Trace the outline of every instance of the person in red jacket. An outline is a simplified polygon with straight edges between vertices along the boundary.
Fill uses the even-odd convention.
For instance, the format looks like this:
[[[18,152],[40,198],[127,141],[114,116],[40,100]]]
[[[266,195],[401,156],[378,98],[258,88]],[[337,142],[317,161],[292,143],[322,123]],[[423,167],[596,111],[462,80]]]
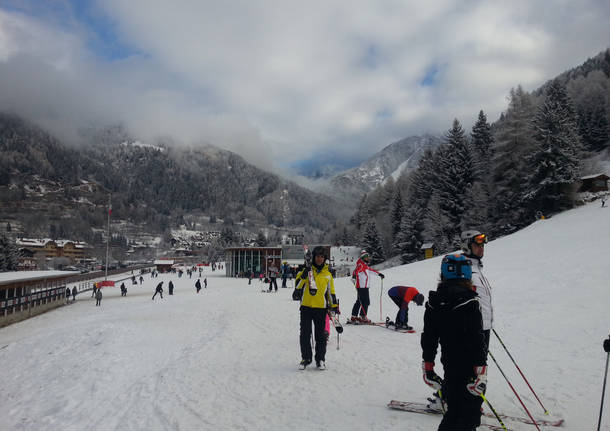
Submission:
[[[384,278],[383,274],[369,267],[370,257],[369,253],[364,250],[362,250],[360,258],[357,262],[355,270],[353,271],[352,278],[355,279],[355,286],[357,290],[357,298],[352,310],[351,322],[356,323],[360,322],[365,323],[371,323],[370,319],[367,318],[368,307],[370,303],[369,289],[370,285],[370,277],[373,273],[377,274],[380,278]],[[359,313],[361,317],[357,317]]]
[[[425,299],[423,294],[419,293],[415,287],[401,286],[395,286],[388,290],[388,294],[392,300],[399,308],[395,321],[395,329],[401,329],[412,330],[413,328],[408,325],[408,306],[409,302],[413,301],[419,306],[423,305]]]

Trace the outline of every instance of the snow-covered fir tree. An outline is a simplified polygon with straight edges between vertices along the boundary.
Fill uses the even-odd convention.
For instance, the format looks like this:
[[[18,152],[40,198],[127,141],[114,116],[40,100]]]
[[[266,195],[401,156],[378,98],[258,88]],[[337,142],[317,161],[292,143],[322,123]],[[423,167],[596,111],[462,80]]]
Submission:
[[[366,226],[368,222],[371,218],[371,213],[368,201],[367,202],[368,196],[366,192],[361,199],[356,212],[354,216],[354,224],[358,230],[362,230]]]
[[[534,148],[533,129],[531,119],[535,113],[536,105],[533,97],[519,86],[510,90],[508,110],[503,114],[495,133],[497,145],[495,151],[493,162],[493,173],[490,195],[490,216],[493,227],[493,233],[500,235],[511,233],[527,223],[524,208],[523,197],[525,193],[525,183],[524,179],[527,175],[528,168],[525,162],[527,155]]]
[[[479,182],[475,182],[465,195],[465,199],[467,206],[462,219],[461,230],[475,229],[480,231],[489,233],[492,227],[489,216],[489,193],[488,195],[486,184]]]
[[[581,139],[577,132],[578,128],[576,115],[565,88],[558,80],[554,80],[548,88],[544,103],[539,108],[533,121],[534,129],[534,138],[537,144],[534,151],[528,158],[531,171],[525,196],[532,211],[541,211],[545,214],[569,208],[573,205],[574,186],[580,175],[580,156],[582,149]]]
[[[385,255],[382,244],[376,225],[374,221],[371,221],[367,224],[363,238],[362,245],[363,248],[368,251],[371,257],[371,263],[372,265],[385,261]]]
[[[395,237],[400,232],[401,228],[401,224],[404,213],[404,209],[402,195],[401,191],[397,188],[395,191],[390,213],[390,221],[392,232],[392,236]]]
[[[417,260],[421,255],[421,246],[424,242],[422,236],[424,228],[424,210],[416,206],[412,206],[406,210],[401,222],[400,229],[395,239],[394,248],[396,253],[400,255],[402,263],[409,263]]]
[[[451,243],[448,239],[450,236],[447,231],[450,222],[445,213],[442,209],[440,199],[437,194],[433,194],[431,197],[427,207],[425,210],[423,237],[425,241],[429,241],[434,243],[434,247],[437,253],[444,253],[450,250]]]
[[[449,222],[446,231],[448,235],[447,240],[450,242],[458,240],[454,237],[459,236],[462,219],[467,206],[465,199],[466,194],[474,182],[475,178],[475,164],[471,149],[468,143],[463,129],[459,121],[455,119],[451,128],[446,135],[446,142],[440,149],[440,161],[442,169],[437,173],[438,183],[438,192],[440,200],[440,206]]]
[[[12,271],[16,271],[18,268],[18,264],[19,252],[17,247],[13,241],[4,234],[0,236],[0,272]]]
[[[259,231],[257,237],[256,242],[259,247],[263,247],[267,245],[267,239],[265,235],[262,231]]]
[[[494,138],[491,132],[491,127],[483,110],[480,110],[477,121],[472,128],[471,139],[471,146],[474,153],[476,168],[475,174],[477,179],[486,181],[489,179],[487,175],[491,169],[492,163]]]

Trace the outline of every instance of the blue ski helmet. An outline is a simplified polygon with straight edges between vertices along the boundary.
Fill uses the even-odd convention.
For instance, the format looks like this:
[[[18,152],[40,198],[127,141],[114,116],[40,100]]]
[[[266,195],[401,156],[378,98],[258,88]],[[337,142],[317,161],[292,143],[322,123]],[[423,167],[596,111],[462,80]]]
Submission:
[[[460,254],[450,254],[452,255],[447,255],[443,258],[441,266],[441,280],[462,279],[471,280],[472,276],[472,264],[466,257]]]

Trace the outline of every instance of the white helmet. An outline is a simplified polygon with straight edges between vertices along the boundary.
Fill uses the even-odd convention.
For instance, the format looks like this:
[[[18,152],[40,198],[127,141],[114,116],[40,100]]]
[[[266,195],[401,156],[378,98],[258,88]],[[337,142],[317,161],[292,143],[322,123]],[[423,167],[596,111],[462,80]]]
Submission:
[[[468,254],[472,252],[470,247],[472,243],[476,241],[477,243],[482,244],[487,243],[487,236],[479,231],[477,230],[467,230],[462,232],[460,236],[461,242],[461,247],[463,252]]]

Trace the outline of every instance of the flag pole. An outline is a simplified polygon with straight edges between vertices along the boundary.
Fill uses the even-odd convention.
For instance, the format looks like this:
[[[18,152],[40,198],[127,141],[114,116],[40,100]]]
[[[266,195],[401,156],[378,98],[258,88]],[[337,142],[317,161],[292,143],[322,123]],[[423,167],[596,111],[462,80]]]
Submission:
[[[110,221],[111,209],[111,194],[109,194],[109,205],[107,219],[107,233],[106,250],[105,271],[105,281],[107,280],[108,268],[109,247],[110,231]]]

